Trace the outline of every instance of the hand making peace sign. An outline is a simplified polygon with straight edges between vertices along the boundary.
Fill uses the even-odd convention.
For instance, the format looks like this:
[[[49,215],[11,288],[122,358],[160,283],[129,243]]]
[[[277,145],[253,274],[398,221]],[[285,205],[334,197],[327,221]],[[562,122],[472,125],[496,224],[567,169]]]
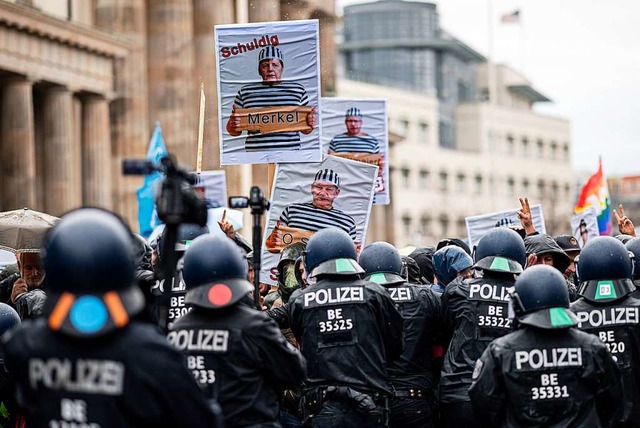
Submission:
[[[628,235],[635,236],[635,230],[633,222],[628,218],[625,214],[624,208],[622,204],[619,204],[619,214],[614,208],[613,213],[615,218],[618,224],[618,229],[620,233]]]

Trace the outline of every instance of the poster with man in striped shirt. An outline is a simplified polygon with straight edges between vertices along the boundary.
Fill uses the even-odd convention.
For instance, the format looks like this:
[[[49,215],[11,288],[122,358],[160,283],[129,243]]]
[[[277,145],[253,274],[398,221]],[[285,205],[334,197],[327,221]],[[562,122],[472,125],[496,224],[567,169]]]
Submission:
[[[320,91],[318,27],[318,20],[221,25],[215,27],[215,35],[217,58],[219,129],[221,165],[292,162],[317,162],[322,160],[320,141],[319,95]]]
[[[280,253],[285,247],[297,242],[306,242],[316,231],[329,227],[338,227],[350,235],[359,249],[363,246],[367,230],[377,173],[377,166],[328,155],[322,163],[292,164],[277,164],[272,191],[271,207],[268,213],[262,253],[262,262],[261,281],[273,285],[277,284],[275,275]]]
[[[389,175],[387,159],[388,151],[387,112],[386,100],[369,99],[322,98],[322,140],[324,153],[375,165],[379,167],[379,175],[377,179],[373,203],[383,205],[390,204],[389,189]]]

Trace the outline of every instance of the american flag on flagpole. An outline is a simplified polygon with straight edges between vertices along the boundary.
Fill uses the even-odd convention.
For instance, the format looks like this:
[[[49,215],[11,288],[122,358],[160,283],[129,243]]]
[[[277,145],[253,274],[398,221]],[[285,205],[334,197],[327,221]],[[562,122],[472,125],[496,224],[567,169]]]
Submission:
[[[520,23],[520,10],[515,10],[515,11],[502,15],[500,21],[502,23]]]

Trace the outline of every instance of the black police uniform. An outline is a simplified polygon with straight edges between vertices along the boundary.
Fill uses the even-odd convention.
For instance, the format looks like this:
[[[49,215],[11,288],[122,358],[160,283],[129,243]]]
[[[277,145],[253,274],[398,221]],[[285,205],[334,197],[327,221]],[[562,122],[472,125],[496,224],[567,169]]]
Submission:
[[[360,255],[359,263],[365,271],[365,279],[383,286],[389,293],[404,320],[404,350],[400,357],[386,365],[393,388],[393,397],[391,401],[390,427],[428,427],[433,426],[432,416],[435,405],[434,381],[435,377],[434,372],[432,350],[436,342],[435,337],[440,331],[440,304],[439,297],[428,286],[408,284],[401,275],[403,267],[401,256],[393,246],[385,242],[377,242],[367,246]]]
[[[569,297],[563,276],[551,266],[533,266],[525,271],[516,281],[514,297],[514,307],[519,327],[517,331],[497,339],[490,344],[476,364],[473,376],[474,381],[469,391],[477,420],[485,427],[510,427],[533,426],[556,427],[592,427],[609,426],[621,400],[620,373],[606,347],[595,337],[579,331],[575,328],[576,316],[568,309]]]
[[[0,427],[11,427],[16,426],[16,421],[18,417],[18,411],[14,394],[14,386],[8,375],[4,362],[4,355],[0,355]],[[0,302],[0,337],[20,324],[21,320],[18,313],[10,306]]]
[[[579,328],[600,338],[609,350],[621,371],[625,405],[622,414],[617,416],[616,426],[640,427],[640,294],[631,280],[633,270],[632,261],[624,245],[613,237],[597,237],[587,242],[578,259],[578,275],[581,282],[581,298],[572,304],[571,308],[577,315]]]
[[[480,241],[475,252],[476,261],[475,268],[484,271],[484,277],[468,280],[456,280],[449,284],[441,298],[444,342],[448,344],[443,364],[439,393],[442,424],[447,427],[470,426],[477,424],[469,400],[468,391],[476,361],[482,354],[491,341],[510,332],[512,322],[508,315],[508,288],[514,285],[514,274],[520,273],[526,261],[524,243],[517,233],[507,228],[496,228],[485,235]]]
[[[166,279],[162,277],[162,271],[156,269],[158,276],[157,280],[150,290],[150,295],[148,304],[151,321],[158,322],[161,317],[161,310],[167,310],[167,325],[160,326],[166,330],[181,317],[185,315],[189,310],[185,302],[186,289],[182,276],[182,256],[192,240],[199,236],[210,233],[208,228],[195,225],[196,224],[182,224],[178,226],[177,242],[175,248],[178,262],[173,276],[169,293],[165,293]],[[165,228],[159,238],[157,248],[158,262],[155,266],[159,266],[166,256],[167,250],[165,247],[166,243],[167,229]]]
[[[144,309],[144,299],[135,282],[131,234],[116,216],[98,209],[83,209],[65,215],[47,236],[44,246],[44,265],[48,276],[49,294],[43,318],[26,322],[3,337],[3,348],[6,366],[18,390],[18,404],[25,415],[27,427],[122,427],[145,426],[169,427],[178,426],[203,427],[217,426],[218,406],[201,392],[185,366],[184,356],[170,346],[154,326],[131,320]]]
[[[364,271],[356,262],[356,249],[350,236],[337,228],[328,228],[315,233],[308,242],[304,263],[310,278],[317,278],[317,283],[305,289],[295,290],[288,303],[290,327],[301,345],[301,350],[308,362],[308,370],[303,393],[303,405],[306,416],[314,415],[311,423],[316,427],[331,426],[381,426],[385,424],[386,402],[392,391],[385,365],[397,358],[402,353],[402,331],[403,321],[387,291],[377,284],[361,280],[357,276]]]
[[[183,274],[187,290],[185,301],[194,308],[174,324],[168,335],[169,342],[188,355],[188,366],[197,381],[207,392],[208,396],[219,401],[227,427],[280,426],[277,422],[279,410],[278,400],[280,390],[298,386],[303,379],[305,367],[304,360],[300,352],[288,343],[282,335],[275,322],[242,301],[253,288],[246,278],[247,265],[240,251],[230,239],[206,236],[195,240],[185,254]]]

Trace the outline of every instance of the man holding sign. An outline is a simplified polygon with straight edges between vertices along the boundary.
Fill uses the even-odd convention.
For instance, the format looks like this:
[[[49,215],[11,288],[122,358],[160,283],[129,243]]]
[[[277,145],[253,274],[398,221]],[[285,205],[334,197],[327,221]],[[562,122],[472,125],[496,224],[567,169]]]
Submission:
[[[345,231],[355,242],[356,236],[356,224],[353,218],[344,212],[333,207],[333,203],[340,193],[340,179],[337,173],[330,169],[318,170],[311,186],[312,203],[298,203],[287,206],[283,211],[276,226],[266,241],[267,248],[272,252],[279,252],[283,247],[292,243],[283,239],[285,234],[291,235],[292,239],[309,238],[313,233],[302,234],[286,230],[291,228],[310,232],[314,232],[329,227],[336,227]]]
[[[268,46],[259,51],[258,62],[258,72],[262,79],[260,83],[244,85],[238,92],[235,98],[232,112],[226,126],[227,132],[233,136],[240,136],[245,129],[248,134],[245,144],[246,151],[261,151],[294,150],[300,149],[300,137],[299,132],[310,134],[316,126],[316,107],[299,108],[309,104],[308,95],[304,87],[300,83],[282,81],[282,76],[284,69],[284,57],[280,49],[274,46]]]

